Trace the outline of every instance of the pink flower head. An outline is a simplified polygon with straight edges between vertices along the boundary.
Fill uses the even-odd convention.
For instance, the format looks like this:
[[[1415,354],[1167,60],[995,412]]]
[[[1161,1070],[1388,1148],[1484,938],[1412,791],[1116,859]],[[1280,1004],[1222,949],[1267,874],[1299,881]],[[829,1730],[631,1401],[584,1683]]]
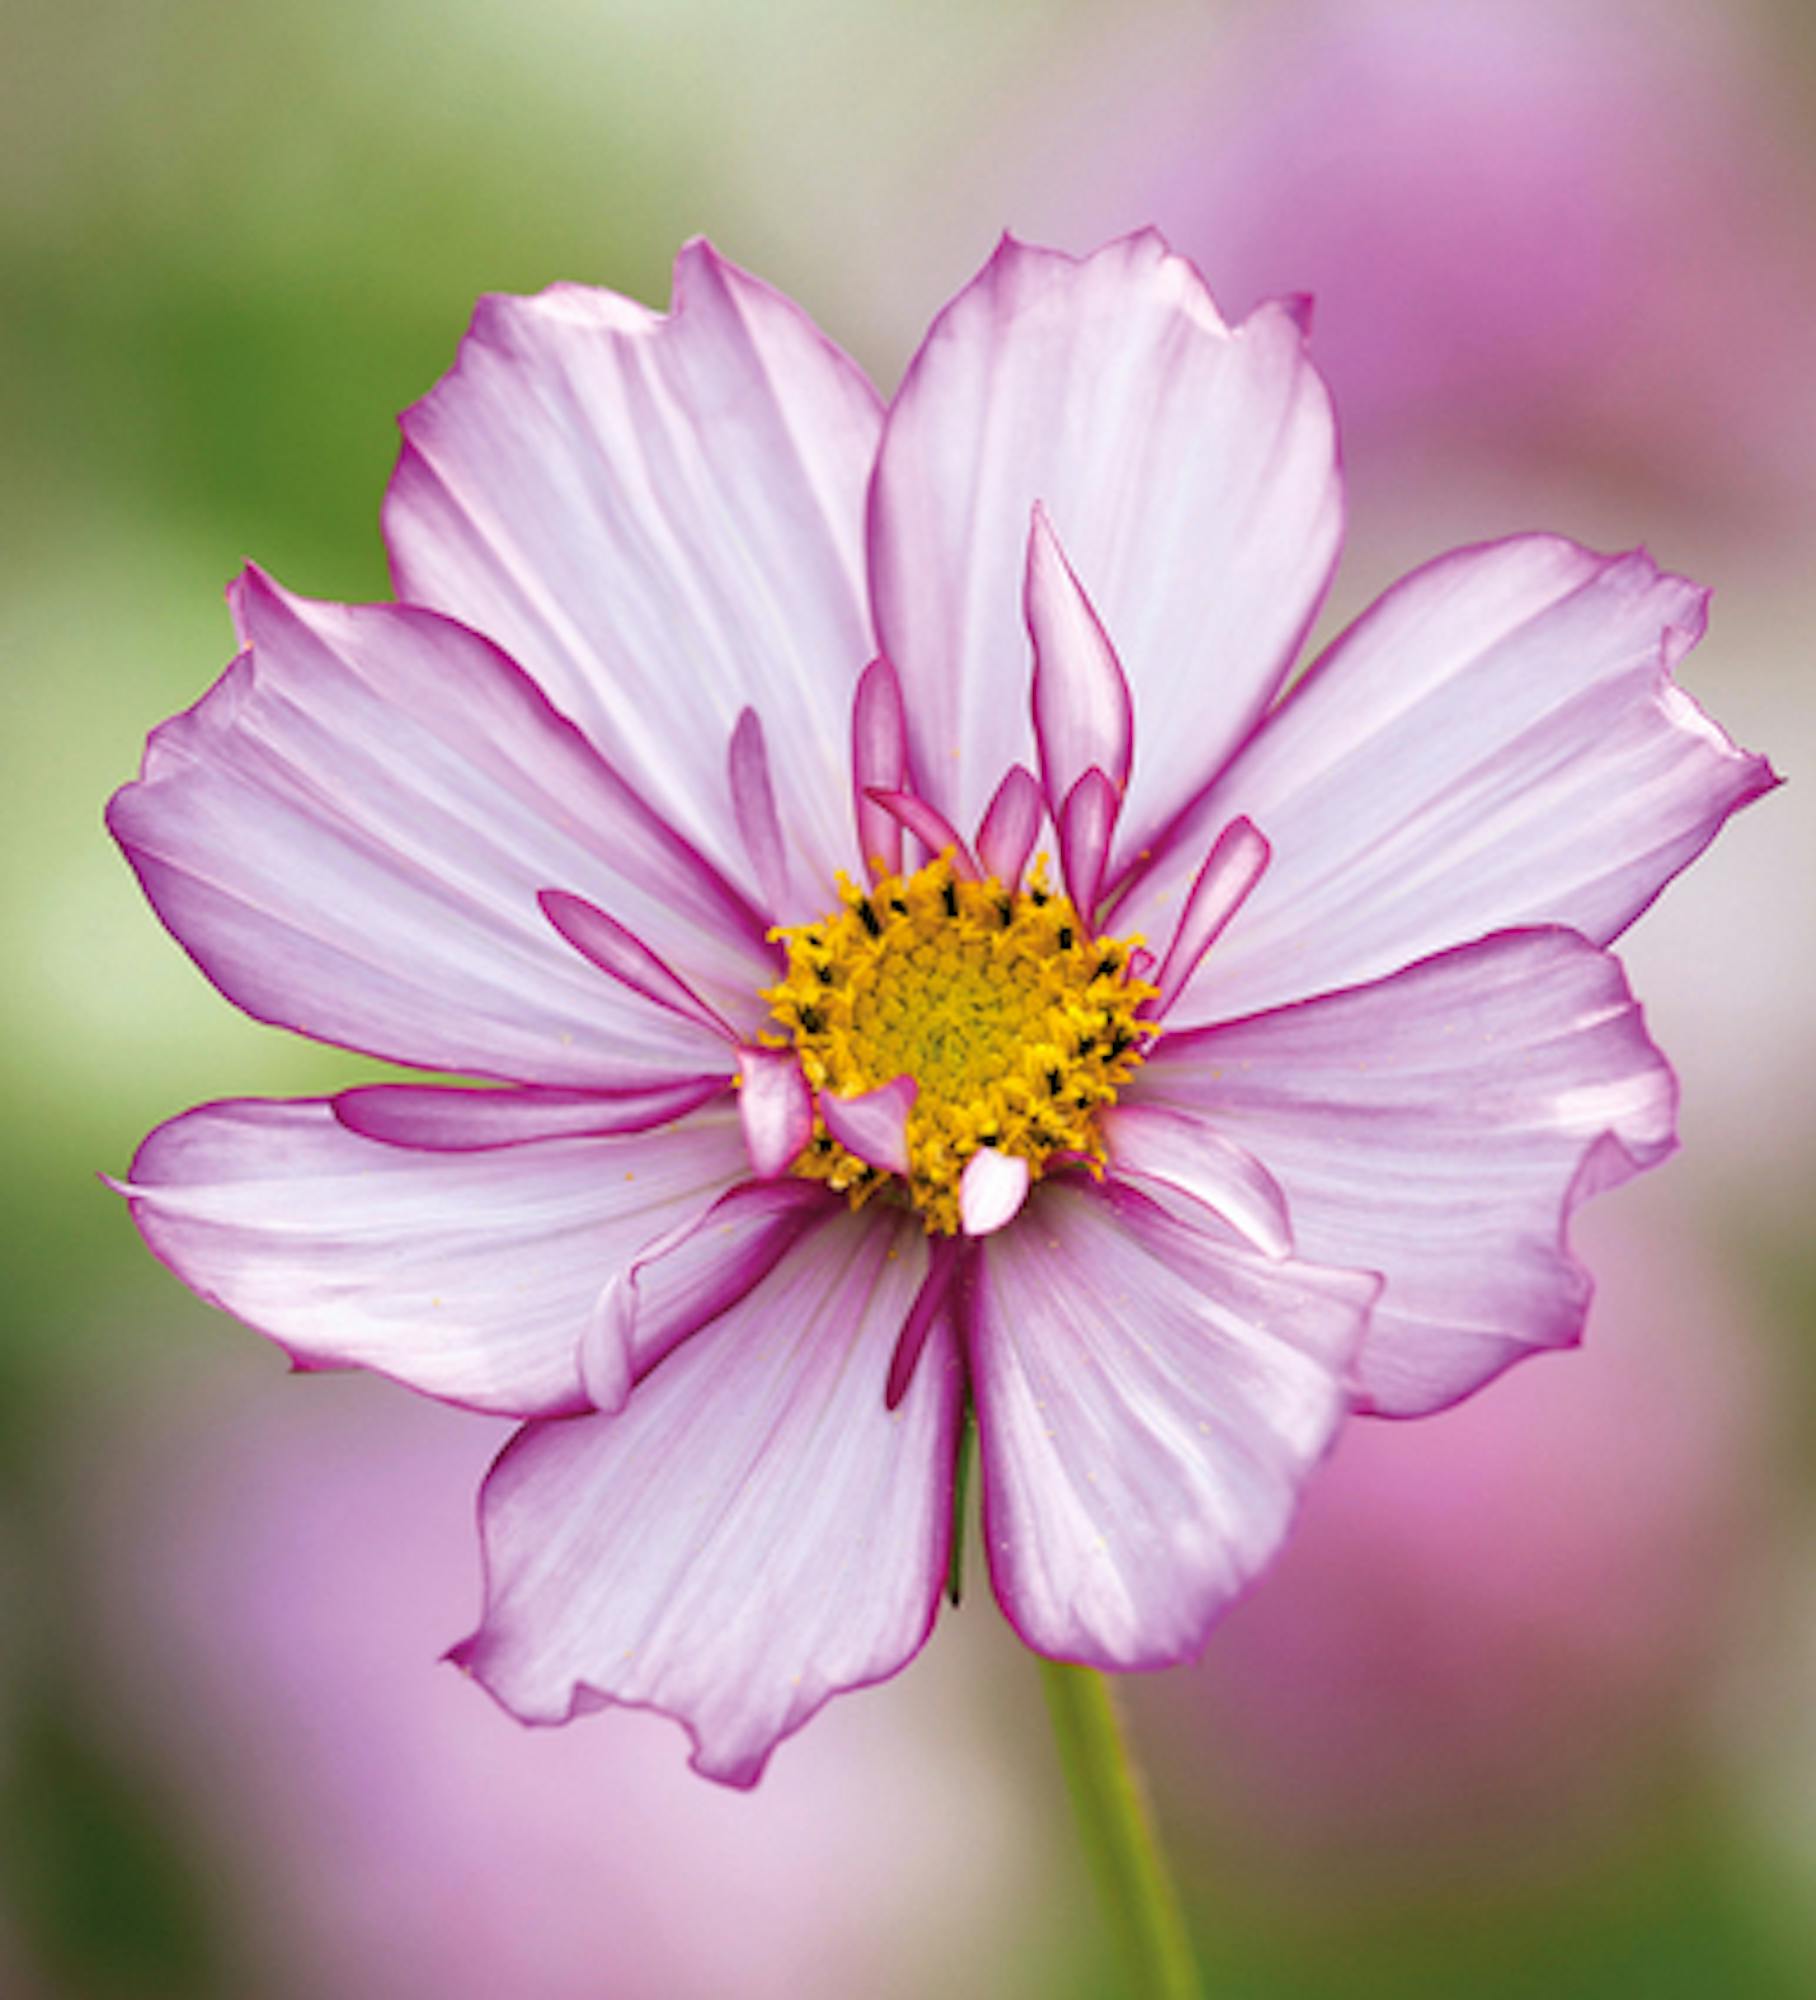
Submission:
[[[1126,1670],[1181,1661],[1280,1546],[1304,1484],[1351,1408],[1416,1415],[1460,1398],[1524,1354],[1578,1337],[1589,1286],[1564,1241],[1570,1210],[1672,1148],[1674,1085],[1605,946],[1773,775],[1727,740],[1671,678],[1704,626],[1704,593],[1650,563],[1536,535],[1452,553],[1402,581],[1280,696],[1337,558],[1342,505],[1331,410],[1289,306],[1226,325],[1193,269],[1144,233],[1081,261],[1007,241],[936,322],[889,406],[795,307],[697,243],[682,252],[669,316],[579,286],[482,302],[453,374],[409,413],[384,521],[400,603],[352,607],[299,600],[250,570],[231,592],[243,650],[214,690],[156,734],[109,819],[163,921],[236,1005],[311,1036],[499,1086],[372,1084],[328,1100],[204,1105],[151,1134],[124,1189],[150,1246],[189,1284],[317,1367],[366,1365],[441,1398],[526,1420],[485,1484],[486,1611],[456,1656],[518,1717],[553,1723],[608,1702],[656,1707],[688,1726],[700,1771],[739,1785],[832,1694],[894,1673],[927,1638],[947,1571],[965,1397],[976,1407],[989,1570],[1015,1630],[1045,1654]]]

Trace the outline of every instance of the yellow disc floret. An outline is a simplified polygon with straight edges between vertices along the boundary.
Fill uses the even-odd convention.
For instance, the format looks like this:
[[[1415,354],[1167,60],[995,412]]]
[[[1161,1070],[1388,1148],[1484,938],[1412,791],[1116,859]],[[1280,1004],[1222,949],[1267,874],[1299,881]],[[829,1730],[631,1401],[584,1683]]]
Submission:
[[[931,1233],[954,1233],[959,1226],[958,1183],[967,1161],[983,1145],[1026,1159],[1035,1177],[1056,1154],[1102,1163],[1096,1119],[1137,1068],[1157,1030],[1136,1011],[1156,990],[1128,972],[1133,940],[1093,937],[1067,897],[1051,889],[1038,862],[1024,891],[1010,894],[996,881],[959,880],[946,856],[905,877],[885,875],[867,893],[840,876],[841,906],[822,921],[774,933],[788,947],[787,975],[764,995],[795,1045],[815,1095],[857,1096],[909,1075],[919,1087],[907,1124],[908,1192]],[[889,1178],[840,1146],[816,1114],[814,1135],[793,1168],[862,1202]]]

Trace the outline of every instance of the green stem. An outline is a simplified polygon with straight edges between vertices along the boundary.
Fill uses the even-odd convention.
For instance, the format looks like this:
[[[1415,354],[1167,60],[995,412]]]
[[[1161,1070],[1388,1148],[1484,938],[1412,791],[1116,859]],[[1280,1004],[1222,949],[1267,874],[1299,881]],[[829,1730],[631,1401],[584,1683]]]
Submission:
[[[1137,1773],[1128,1752],[1108,1681],[1095,1670],[1041,1658],[1038,1663],[1067,1785],[1093,1877],[1116,1930],[1130,1978],[1130,1992],[1143,2000],[1199,2000],[1200,1988],[1183,1919]]]
[[[974,1407],[968,1392],[964,1398],[956,1456],[947,1593],[950,1604],[956,1608],[962,1601],[967,1517],[967,1502],[976,1453],[976,1423]]]

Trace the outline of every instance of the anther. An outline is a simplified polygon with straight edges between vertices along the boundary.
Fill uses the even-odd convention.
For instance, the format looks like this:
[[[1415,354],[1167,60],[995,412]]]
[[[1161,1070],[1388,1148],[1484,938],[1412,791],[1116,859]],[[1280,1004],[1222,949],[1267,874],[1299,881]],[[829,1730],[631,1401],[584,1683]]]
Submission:
[[[1094,1123],[1098,1108],[1111,1102],[1146,1043],[1135,1012],[1152,990],[1131,973],[1127,945],[1092,933],[1066,898],[1037,879],[1020,893],[955,875],[943,859],[905,879],[882,872],[867,893],[843,884],[842,906],[816,926],[777,934],[789,944],[788,976],[766,996],[795,1040],[814,1090],[849,1097],[909,1077],[920,1092],[905,1138],[908,1165],[899,1178],[852,1155],[821,1123],[795,1167],[857,1203],[879,1197],[911,1200],[933,1236],[950,1236],[961,1228],[960,1185],[965,1165],[984,1149],[1039,1176],[1046,1161],[1089,1163],[1102,1155]]]

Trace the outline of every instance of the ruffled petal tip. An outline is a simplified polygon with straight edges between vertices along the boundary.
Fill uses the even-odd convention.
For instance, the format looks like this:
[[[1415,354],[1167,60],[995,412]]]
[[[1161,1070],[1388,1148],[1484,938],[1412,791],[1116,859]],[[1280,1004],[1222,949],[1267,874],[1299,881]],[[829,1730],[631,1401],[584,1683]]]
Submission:
[[[761,1282],[648,1374],[620,1412],[525,1427],[493,1467],[480,1503],[487,1590],[481,1627],[450,1655],[521,1721],[553,1725],[609,1703],[656,1709],[679,1720],[693,1737],[695,1770],[734,1787],[755,1784],[772,1750],[834,1694],[892,1676],[915,1654],[931,1630],[946,1572],[961,1377],[949,1332],[939,1320],[899,1409],[887,1411],[879,1388],[928,1266],[924,1235],[913,1218],[826,1206],[826,1222],[795,1243]]]
[[[1470,1394],[1523,1355],[1572,1343],[1581,1333],[1591,1287],[1568,1247],[1569,1216],[1584,1198],[1664,1159],[1674,1146],[1676,1082],[1647,1033],[1617,960],[1570,931],[1509,931],[1423,961],[1385,979],[1221,1026],[1166,1034],[1126,1095],[1129,1106],[1164,1108],[1264,1159],[1286,1195],[1298,1255],[1379,1269],[1387,1279],[1358,1368],[1363,1406],[1381,1415],[1425,1415]]]

